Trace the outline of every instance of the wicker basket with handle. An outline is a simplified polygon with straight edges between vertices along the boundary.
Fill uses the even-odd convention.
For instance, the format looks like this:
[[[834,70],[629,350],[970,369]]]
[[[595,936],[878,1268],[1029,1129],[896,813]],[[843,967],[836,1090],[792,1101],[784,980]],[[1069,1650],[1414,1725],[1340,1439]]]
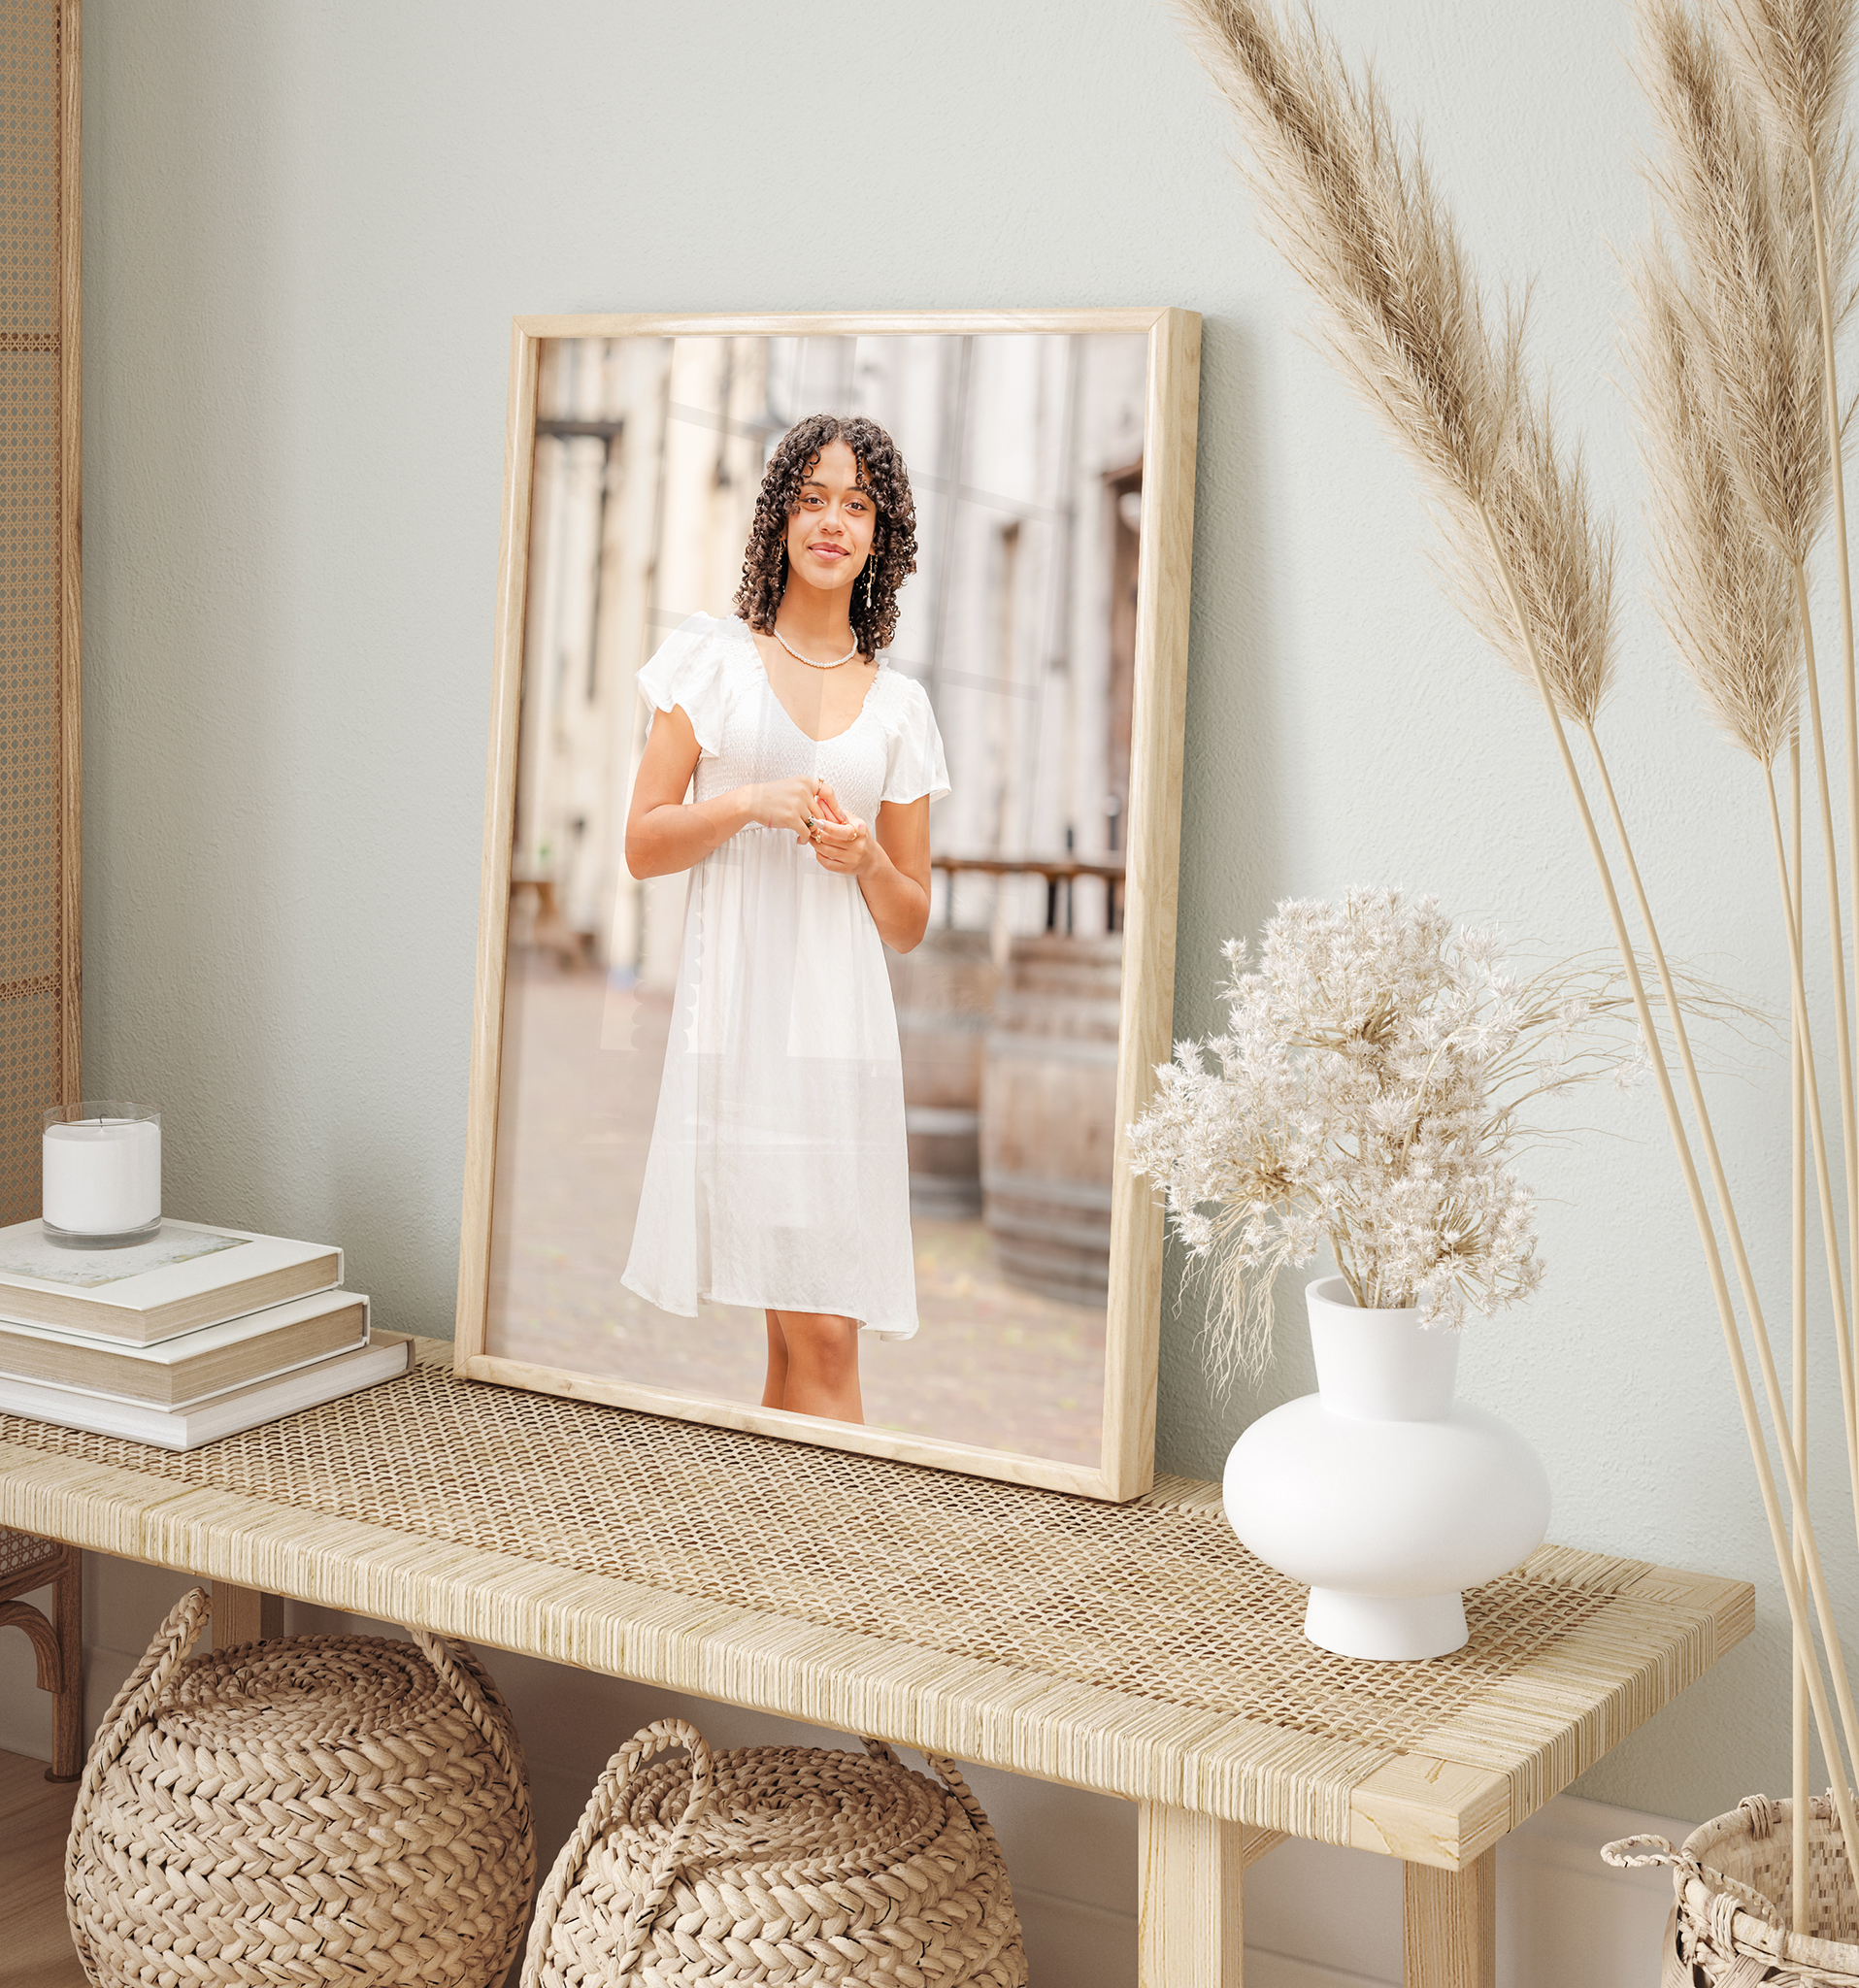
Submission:
[[[1674,1869],[1676,1901],[1667,1929],[1661,1981],[1668,1988],[1859,1988],[1859,1897],[1830,1798],[1816,1798],[1809,1804],[1808,1933],[1793,1934],[1793,1803],[1756,1795],[1696,1829],[1677,1850],[1662,1837],[1633,1837],[1607,1845],[1601,1854],[1615,1866],[1664,1865]]]
[[[515,1954],[534,1876],[534,1839],[526,1779],[514,1727],[492,1682],[467,1649],[413,1630],[417,1648],[382,1638],[311,1637],[253,1643],[185,1661],[209,1615],[209,1596],[196,1587],[177,1605],[105,1717],[79,1791],[65,1861],[68,1918],[81,1962],[95,1988],[330,1988],[417,1981],[424,1988],[494,1988]]]
[[[713,1754],[697,1730],[678,1719],[648,1725],[612,1759],[542,1890],[527,1948],[521,1988],[602,1988],[627,1982],[669,1988],[716,1980],[798,1988],[880,1980],[897,1988],[1025,1988],[1027,1968],[999,1840],[953,1763],[928,1756],[940,1782],[905,1769],[882,1743],[866,1740],[866,1755],[827,1749],[756,1747]],[[687,1750],[683,1761],[651,1761],[676,1745]]]

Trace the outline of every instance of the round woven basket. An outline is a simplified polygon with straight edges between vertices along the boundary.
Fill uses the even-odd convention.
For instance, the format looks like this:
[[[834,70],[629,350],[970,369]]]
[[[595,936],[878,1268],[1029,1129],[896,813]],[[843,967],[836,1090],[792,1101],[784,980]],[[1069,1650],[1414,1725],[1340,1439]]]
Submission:
[[[525,1774],[513,1725],[492,1682],[469,1652],[414,1630],[416,1647],[378,1638],[304,1638],[254,1643],[185,1661],[209,1615],[208,1595],[196,1588],[178,1604],[106,1716],[81,1783],[66,1856],[67,1910],[80,1960],[95,1988],[275,1988],[419,1983],[425,1988],[493,1988],[515,1956],[534,1877],[534,1839]]]
[[[1793,1915],[1793,1803],[1758,1795],[1704,1824],[1676,1850],[1662,1837],[1632,1837],[1605,1846],[1603,1856],[1615,1866],[1665,1865],[1674,1869],[1676,1900],[1665,1937],[1661,1988],[1752,1988],[1765,1981],[1780,1988],[1859,1988],[1859,1899],[1830,1798],[1815,1798],[1809,1806],[1809,1872],[1808,1933],[1788,1932]]]
[[[866,1740],[867,1753],[763,1746],[713,1754],[690,1725],[669,1718],[643,1729],[609,1764],[541,1893],[526,1953],[521,1988],[602,1988],[621,1981],[666,1988],[720,1980],[808,1988],[874,1980],[908,1988],[1024,1988],[1028,1971],[1004,1862],[994,1831],[951,1761],[928,1757],[942,1783],[905,1769],[882,1743]],[[688,1758],[645,1765],[661,1750],[681,1744]]]

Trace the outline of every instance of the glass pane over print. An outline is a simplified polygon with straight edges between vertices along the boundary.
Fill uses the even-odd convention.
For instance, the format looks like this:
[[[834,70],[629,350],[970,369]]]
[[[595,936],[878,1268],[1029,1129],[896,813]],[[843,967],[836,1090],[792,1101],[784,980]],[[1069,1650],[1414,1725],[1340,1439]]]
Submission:
[[[549,341],[542,367],[529,558],[487,1353],[738,1404],[759,1403],[771,1381],[770,1309],[853,1317],[865,1422],[1090,1467],[1100,1460],[1146,352],[1142,336],[976,335],[769,340],[749,337]],[[736,607],[767,467],[793,423],[821,412],[878,422],[901,455],[914,511],[915,570],[896,587],[897,623],[879,669],[778,671],[785,702]],[[929,928],[907,951],[877,944],[851,879],[828,876],[786,831],[752,826],[693,867],[637,878],[627,864],[627,809],[651,726],[678,711],[697,737],[696,798],[799,776],[877,831],[883,808],[928,805]],[[847,683],[868,684],[849,723]]]

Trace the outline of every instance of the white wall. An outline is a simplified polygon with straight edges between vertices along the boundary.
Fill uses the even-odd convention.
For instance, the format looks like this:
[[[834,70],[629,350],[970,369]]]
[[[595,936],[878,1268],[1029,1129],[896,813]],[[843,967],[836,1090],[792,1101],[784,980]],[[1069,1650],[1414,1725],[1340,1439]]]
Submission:
[[[1224,114],[1162,7],[1141,0],[960,0],[838,15],[725,0],[695,10],[596,0],[91,0],[86,10],[86,1086],[163,1108],[175,1212],[340,1239],[385,1325],[450,1329],[509,320],[515,311],[1178,303],[1206,314],[1177,1034],[1211,1026],[1219,939],[1257,927],[1278,897],[1398,879],[1561,952],[1606,944],[1606,928],[1538,714],[1441,601],[1420,555],[1427,537],[1407,472],[1301,334],[1303,298],[1254,234]],[[1633,158],[1645,129],[1619,53],[1630,30],[1621,0],[1494,8],[1470,0],[1325,0],[1324,15],[1428,128],[1440,176],[1494,280],[1539,279],[1534,316],[1566,417],[1586,432],[1598,491],[1627,521],[1621,684],[1607,730],[1671,946],[1773,1002],[1781,982],[1755,788],[1699,716],[1642,596],[1641,482],[1613,373],[1622,283],[1613,252],[1643,221]],[[1593,1798],[1699,1817],[1786,1781],[1783,1630],[1699,1255],[1650,1100],[1594,1109],[1617,1134],[1539,1158],[1550,1281],[1527,1315],[1483,1330],[1466,1351],[1465,1388],[1535,1439],[1556,1484],[1555,1538],[1762,1580],[1758,1637],[1580,1785]],[[1311,1383],[1297,1331],[1265,1391],[1219,1401],[1205,1386],[1192,1309],[1164,1322],[1159,1463],[1209,1474],[1252,1415]],[[1775,1287],[1786,1116],[1772,1067],[1727,1096],[1720,1127],[1747,1183],[1746,1222]],[[1854,1627],[1851,1542],[1835,1573]]]

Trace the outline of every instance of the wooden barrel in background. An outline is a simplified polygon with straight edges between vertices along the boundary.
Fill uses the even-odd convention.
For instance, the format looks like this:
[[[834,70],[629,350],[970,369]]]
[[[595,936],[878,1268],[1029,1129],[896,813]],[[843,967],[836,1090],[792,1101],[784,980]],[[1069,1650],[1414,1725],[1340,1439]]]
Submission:
[[[1122,960],[1122,937],[1081,938],[1048,934],[1015,939],[985,1044],[980,1101],[980,1154],[985,1221],[1003,1273],[1014,1282],[1057,1300],[1100,1306],[1107,1302],[1115,1122],[1115,1091]]]
[[[979,1113],[983,1046],[1000,977],[991,960],[988,933],[933,927],[909,955],[886,952],[902,1053],[913,1216],[970,1221],[981,1213]]]

